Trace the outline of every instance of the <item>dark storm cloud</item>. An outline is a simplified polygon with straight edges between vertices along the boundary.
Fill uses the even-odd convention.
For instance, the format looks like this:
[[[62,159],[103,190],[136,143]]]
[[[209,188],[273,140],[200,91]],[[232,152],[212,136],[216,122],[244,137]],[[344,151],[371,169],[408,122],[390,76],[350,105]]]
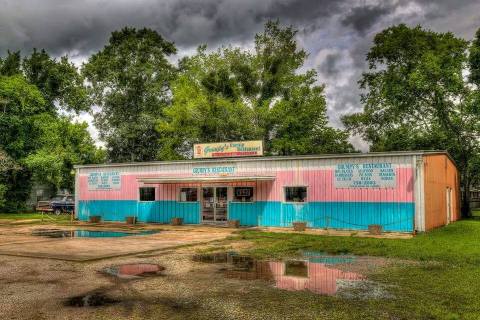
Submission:
[[[319,71],[326,75],[333,75],[337,74],[341,71],[338,67],[338,63],[341,59],[341,55],[337,53],[331,53],[326,55],[323,62],[321,63],[319,67]]]
[[[152,0],[134,1],[95,1],[91,0],[79,1],[46,0],[38,1],[22,1],[2,0],[0,15],[0,51],[21,49],[28,50],[34,47],[44,48],[54,54],[61,54],[65,52],[75,52],[79,54],[87,54],[100,48],[108,38],[110,32],[126,25],[140,27],[146,26],[157,30],[165,37],[176,42],[179,47],[196,46],[201,43],[208,43],[214,45],[228,41],[245,41],[251,39],[254,33],[260,30],[267,19],[278,19],[286,23],[300,25],[328,18],[332,13],[340,11],[340,1],[296,0],[268,1],[206,0],[202,1],[188,0],[172,0],[156,1]]]
[[[385,5],[375,6],[371,5],[358,7],[351,9],[350,11],[341,21],[344,26],[351,27],[355,30],[361,34],[363,34],[367,31],[383,16],[390,13],[394,10],[394,6],[383,4]]]

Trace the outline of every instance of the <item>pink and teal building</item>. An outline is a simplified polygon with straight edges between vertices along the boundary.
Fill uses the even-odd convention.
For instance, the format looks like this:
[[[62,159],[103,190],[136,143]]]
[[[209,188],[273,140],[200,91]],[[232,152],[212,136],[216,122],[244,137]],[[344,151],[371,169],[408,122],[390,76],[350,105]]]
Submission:
[[[185,224],[221,224],[229,220],[239,220],[241,226],[289,227],[296,221],[307,223],[308,227],[356,230],[367,230],[370,225],[381,225],[385,231],[405,232],[424,231],[447,224],[459,218],[459,191],[457,169],[446,152],[401,152],[328,155],[233,158],[110,164],[76,166],[76,215],[79,220],[88,220],[90,216],[101,216],[104,221],[124,221],[129,216],[135,216],[139,222],[152,223],[169,223],[172,218],[182,218]]]

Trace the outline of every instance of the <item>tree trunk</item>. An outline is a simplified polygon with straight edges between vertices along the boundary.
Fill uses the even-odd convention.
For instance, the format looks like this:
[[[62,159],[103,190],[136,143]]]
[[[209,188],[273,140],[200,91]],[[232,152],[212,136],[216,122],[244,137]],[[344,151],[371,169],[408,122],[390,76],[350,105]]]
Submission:
[[[461,198],[461,210],[462,216],[463,218],[467,218],[471,217],[470,202],[470,180],[469,178],[464,176],[463,183],[462,193]]]

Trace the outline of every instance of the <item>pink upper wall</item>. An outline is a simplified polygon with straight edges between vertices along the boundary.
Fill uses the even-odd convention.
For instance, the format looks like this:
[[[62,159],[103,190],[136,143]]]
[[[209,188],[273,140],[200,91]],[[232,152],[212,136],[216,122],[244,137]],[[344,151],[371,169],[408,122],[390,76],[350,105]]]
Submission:
[[[275,181],[244,182],[230,183],[209,183],[216,185],[241,186],[256,186],[256,201],[284,201],[283,186],[308,186],[307,201],[330,202],[336,201],[355,202],[414,202],[414,195],[413,168],[396,168],[396,188],[348,188],[336,189],[333,184],[333,169],[321,170],[277,171]],[[88,191],[87,176],[79,176],[80,187],[79,200],[138,200],[138,187],[142,185],[136,178],[152,176],[158,177],[162,175],[131,174],[121,175],[121,189],[104,191]],[[156,184],[157,200],[176,200],[178,196],[178,188],[182,186],[199,186],[199,184]],[[208,185],[207,182],[201,185]]]

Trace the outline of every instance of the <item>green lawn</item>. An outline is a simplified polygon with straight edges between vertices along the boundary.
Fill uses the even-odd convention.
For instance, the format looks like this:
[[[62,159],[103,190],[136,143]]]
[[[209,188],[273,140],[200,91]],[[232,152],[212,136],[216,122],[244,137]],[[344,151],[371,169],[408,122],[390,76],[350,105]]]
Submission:
[[[42,218],[42,214],[40,213],[0,213],[0,221],[3,220],[13,220],[17,221],[26,220],[41,220]],[[43,220],[46,221],[58,221],[58,222],[70,220],[70,216],[69,214],[61,215],[57,216],[52,214],[44,214],[43,216]]]
[[[361,300],[324,297],[316,301],[317,305],[304,304],[304,308],[310,308],[312,313],[326,309],[329,318],[349,319],[480,319],[480,220],[465,220],[406,240],[321,236],[298,234],[269,233],[256,231],[240,231],[236,238],[253,242],[254,246],[247,253],[263,258],[294,256],[303,250],[312,250],[331,253],[343,253],[389,257],[413,261],[413,263],[403,263],[385,268],[368,275],[371,280],[391,285],[391,290],[396,298],[380,300]]]
[[[472,216],[476,218],[480,217],[480,209],[473,209],[472,212]]]
[[[451,263],[470,263],[480,265],[480,220],[464,220],[430,232],[418,235],[410,239],[384,239],[332,236],[321,236],[302,234],[280,233],[270,233],[255,231],[240,231],[239,238],[255,242],[254,248],[250,253],[259,257],[270,257],[290,255],[294,254],[301,250],[311,250],[324,251],[330,253],[351,253],[361,255],[367,255],[402,258],[424,261],[436,260]]]

